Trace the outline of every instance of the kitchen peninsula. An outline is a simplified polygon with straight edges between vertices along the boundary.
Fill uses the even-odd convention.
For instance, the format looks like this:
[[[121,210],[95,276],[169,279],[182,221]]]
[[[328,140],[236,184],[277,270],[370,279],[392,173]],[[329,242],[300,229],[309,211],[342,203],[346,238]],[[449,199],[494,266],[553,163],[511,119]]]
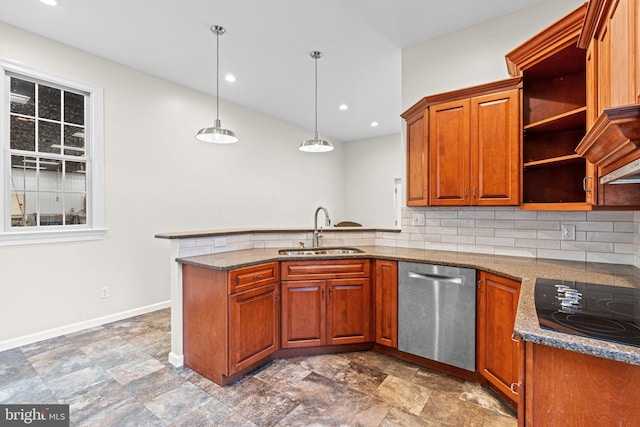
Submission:
[[[172,249],[172,350],[169,361],[178,366],[183,365],[182,294],[182,265],[229,274],[233,270],[269,264],[281,265],[288,261],[367,260],[406,261],[472,268],[521,283],[519,299],[513,329],[515,338],[522,340],[519,380],[510,386],[514,393],[524,393],[525,399],[517,398],[521,413],[534,408],[538,401],[537,383],[554,389],[559,383],[571,388],[575,376],[582,376],[588,371],[596,375],[602,371],[611,379],[604,382],[599,377],[587,376],[586,381],[599,381],[598,386],[604,393],[615,390],[622,395],[633,396],[637,394],[640,381],[629,380],[640,376],[640,348],[543,329],[539,326],[534,303],[534,291],[536,278],[549,278],[572,282],[583,282],[640,289],[640,272],[636,267],[630,266],[553,260],[391,247],[382,245],[385,233],[397,233],[397,230],[344,230],[325,232],[327,246],[356,247],[364,252],[358,254],[336,255],[291,256],[279,254],[278,248],[291,248],[308,239],[309,230],[269,230],[273,240],[266,246],[252,248],[254,233],[263,234],[264,230],[237,230],[194,233],[176,233],[160,234],[155,237],[171,240]],[[211,243],[210,251],[215,250],[216,239],[225,239],[226,244],[238,240],[237,250],[191,256],[196,241]],[[544,383],[540,378],[550,378],[536,371],[536,366],[545,366],[550,376],[556,375],[557,381]],[[369,348],[393,355],[398,353],[383,346],[370,344]],[[570,369],[551,375],[552,369],[559,369],[564,365]],[[574,400],[577,392],[573,390],[564,397]],[[635,416],[624,403],[621,410]],[[554,400],[559,403],[564,401],[554,392]],[[573,361],[581,364],[579,368],[572,367]],[[535,358],[549,356],[539,362]],[[605,364],[604,371],[596,365]],[[549,408],[557,408],[545,401]],[[612,383],[623,379],[628,379],[624,382]],[[455,375],[456,371],[445,371]],[[592,365],[597,367],[590,371]]]

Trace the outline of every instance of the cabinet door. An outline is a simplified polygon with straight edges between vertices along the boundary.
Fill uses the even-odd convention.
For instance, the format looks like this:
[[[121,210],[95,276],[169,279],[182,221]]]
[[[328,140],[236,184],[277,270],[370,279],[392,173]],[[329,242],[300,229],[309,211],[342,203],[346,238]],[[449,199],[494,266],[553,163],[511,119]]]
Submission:
[[[516,403],[518,396],[510,391],[511,384],[519,382],[519,343],[512,338],[520,287],[520,283],[509,279],[484,272],[480,272],[478,300],[478,358],[477,363],[479,373],[492,384]]]
[[[327,303],[327,332],[328,336],[327,343],[331,345],[370,342],[371,330],[371,292],[369,279],[333,279],[327,281],[328,296]]]
[[[407,121],[407,206],[428,206],[428,176],[427,172],[428,158],[428,147],[427,128],[428,114],[424,111],[411,118]]]
[[[471,173],[472,181],[471,185],[472,205],[515,205],[519,204],[520,156],[520,90],[513,90],[504,92],[477,97],[471,99]]]
[[[320,346],[325,344],[326,328],[326,313],[325,292],[326,284],[324,280],[306,280],[302,281],[296,281],[282,282],[281,326],[282,348],[290,348]]]
[[[397,349],[398,329],[398,273],[397,262],[384,260],[375,260],[375,284],[374,288],[375,296],[375,339],[376,343]]]
[[[429,189],[430,205],[470,205],[470,200],[470,117],[469,113],[470,103],[469,99],[455,101],[439,104],[429,107]]]
[[[279,348],[279,293],[277,283],[237,294],[230,297],[230,347],[230,362],[229,373],[233,374],[268,356]]]

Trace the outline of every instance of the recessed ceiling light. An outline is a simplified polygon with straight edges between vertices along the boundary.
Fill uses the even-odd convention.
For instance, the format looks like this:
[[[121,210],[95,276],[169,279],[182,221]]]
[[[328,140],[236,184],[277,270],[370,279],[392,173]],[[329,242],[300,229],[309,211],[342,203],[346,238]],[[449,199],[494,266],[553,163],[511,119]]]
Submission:
[[[347,110],[349,107],[345,104],[341,104],[339,107],[340,110],[343,111]]]
[[[40,0],[42,3],[51,6],[57,6],[59,3],[59,1],[57,0]]]
[[[378,122],[374,121],[372,122],[371,123],[371,127],[376,127],[380,124]]]
[[[235,76],[232,75],[232,74],[228,74],[225,76],[225,80],[228,82],[235,82],[236,80]]]

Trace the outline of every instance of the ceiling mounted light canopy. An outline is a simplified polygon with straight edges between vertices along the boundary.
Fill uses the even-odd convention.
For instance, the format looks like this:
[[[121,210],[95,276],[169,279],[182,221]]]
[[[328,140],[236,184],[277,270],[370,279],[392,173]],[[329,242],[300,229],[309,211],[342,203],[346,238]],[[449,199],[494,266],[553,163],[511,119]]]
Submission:
[[[333,145],[330,141],[318,138],[318,124],[317,126],[318,119],[318,103],[317,98],[318,88],[317,65],[317,61],[322,55],[322,53],[318,51],[314,51],[309,55],[315,60],[315,133],[313,139],[308,139],[302,142],[299,148],[301,151],[317,153],[318,152],[327,152],[334,149]]]
[[[216,118],[214,126],[201,129],[196,135],[196,139],[205,142],[226,144],[238,142],[238,140],[233,131],[221,127],[221,124],[219,118],[219,36],[225,33],[226,30],[221,26],[217,25],[211,26],[211,30],[216,36]]]

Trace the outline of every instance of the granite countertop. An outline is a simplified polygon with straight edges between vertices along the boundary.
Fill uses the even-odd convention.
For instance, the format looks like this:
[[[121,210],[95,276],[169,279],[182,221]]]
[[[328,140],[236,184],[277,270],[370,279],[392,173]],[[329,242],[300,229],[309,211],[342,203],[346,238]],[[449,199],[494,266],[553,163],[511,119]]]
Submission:
[[[271,261],[369,258],[419,262],[474,268],[522,282],[517,313],[514,329],[515,334],[523,340],[637,365],[640,365],[640,348],[611,342],[541,329],[538,322],[534,302],[534,288],[536,277],[627,287],[640,288],[640,269],[626,265],[604,264],[479,254],[374,246],[357,246],[365,252],[358,254],[322,256],[292,256],[280,255],[277,248],[269,249],[254,249],[183,258],[179,258],[177,262],[221,270],[227,270]]]

